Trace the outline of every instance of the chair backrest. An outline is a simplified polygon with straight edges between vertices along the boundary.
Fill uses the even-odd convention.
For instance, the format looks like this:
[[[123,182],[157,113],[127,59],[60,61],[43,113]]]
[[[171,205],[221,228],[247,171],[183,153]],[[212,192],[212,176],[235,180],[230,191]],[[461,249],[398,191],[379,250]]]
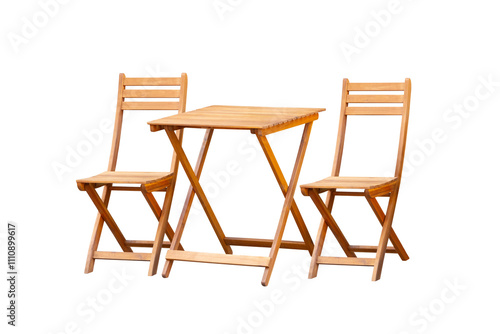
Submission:
[[[348,79],[343,79],[340,120],[334,161],[333,165],[332,176],[339,176],[345,138],[347,117],[353,115],[394,115],[401,116],[401,124],[397,158],[395,173],[395,177],[401,178],[405,151],[408,124],[411,90],[411,80],[406,78],[404,83],[350,83]],[[393,94],[389,95],[385,92],[403,92],[403,94]],[[364,94],[364,92],[375,92],[375,94]],[[351,94],[351,92],[361,92],[361,94]],[[356,103],[356,107],[351,105]]]
[[[113,135],[111,152],[108,167],[108,171],[114,171],[116,167],[122,128],[124,110],[177,110],[179,114],[185,112],[187,91],[187,75],[183,72],[180,77],[148,78],[127,78],[122,72],[119,76],[119,81],[117,102],[115,122]],[[182,141],[182,130],[177,130],[177,135]],[[172,159],[172,165],[171,170],[174,170],[175,158],[175,153]],[[134,86],[147,89],[130,89],[127,87],[134,87]],[[174,89],[165,89],[170,86]],[[158,101],[158,99],[163,99],[162,101]],[[164,99],[169,99],[168,101],[164,101]],[[135,99],[140,99],[140,101],[134,100]],[[149,99],[153,101],[146,101]]]

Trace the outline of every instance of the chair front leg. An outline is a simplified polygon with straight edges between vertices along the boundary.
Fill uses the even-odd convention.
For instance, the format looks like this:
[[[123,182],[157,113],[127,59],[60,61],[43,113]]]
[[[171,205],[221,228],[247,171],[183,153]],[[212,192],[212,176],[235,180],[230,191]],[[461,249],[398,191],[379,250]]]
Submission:
[[[168,222],[168,219],[172,202],[175,185],[173,182],[167,189],[161,213],[155,238],[153,244],[152,252],[148,274],[150,276],[156,275],[160,255],[165,233],[172,242],[173,236],[173,231]],[[168,228],[170,228],[170,235],[168,235]]]
[[[372,281],[376,281],[380,279],[382,270],[383,263],[387,247],[388,240],[392,230],[392,223],[395,211],[399,187],[396,187],[394,191],[391,194],[389,200],[386,216],[384,221],[381,235],[377,250],[372,278]]]
[[[326,236],[326,233],[328,228],[326,224],[325,220],[322,216],[320,223],[314,248],[312,256],[308,278],[311,279],[316,277],[319,268],[319,264],[317,262],[319,256],[321,256],[322,251]],[[333,191],[328,191],[326,201],[326,205],[329,212],[331,212],[333,205],[335,196],[333,195]]]
[[[94,254],[97,250],[101,235],[104,222],[102,215],[98,212],[91,238],[84,272],[85,274],[93,272],[95,261]],[[106,185],[103,190],[102,199],[105,206],[107,207],[109,203],[111,192],[111,185]]]
[[[340,229],[334,219],[327,207],[319,195],[318,191],[315,189],[309,189],[309,195],[321,214],[324,220],[333,233],[336,238],[341,246],[343,250],[348,257],[356,257],[356,255],[351,249],[350,251],[350,246],[348,242]]]
[[[126,240],[113,218],[109,212],[106,205],[103,201],[99,196],[94,188],[90,184],[85,184],[84,187],[88,194],[104,220],[107,224],[115,238],[124,252],[133,252],[133,250],[126,244]]]

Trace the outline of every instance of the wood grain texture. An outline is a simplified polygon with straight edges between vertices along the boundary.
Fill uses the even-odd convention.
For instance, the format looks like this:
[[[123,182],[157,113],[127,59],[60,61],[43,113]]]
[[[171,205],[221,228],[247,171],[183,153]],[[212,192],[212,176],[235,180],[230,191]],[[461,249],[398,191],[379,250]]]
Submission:
[[[318,259],[318,263],[320,264],[337,265],[345,265],[366,266],[373,266],[375,262],[375,259],[369,258],[350,258],[334,257],[330,257],[320,256]]]
[[[248,238],[226,237],[225,240],[227,244],[236,246],[259,247],[271,247],[274,239],[266,239]],[[282,240],[280,244],[280,248],[290,249],[294,249],[309,250],[309,246],[305,242],[295,241]]]
[[[127,89],[123,91],[123,97],[126,98],[180,98],[180,90],[165,90],[153,89],[141,90]]]
[[[94,254],[94,258],[96,259],[115,260],[122,260],[143,261],[150,261],[151,255],[150,253],[130,253],[112,252],[96,251]]]
[[[149,248],[153,247],[153,241],[143,240],[126,240],[126,244],[130,247]],[[169,248],[171,243],[167,241],[164,241],[162,244],[162,248]]]
[[[378,248],[377,246],[372,246],[354,245],[350,245],[350,250],[352,250],[354,252],[359,252],[376,253]],[[386,252],[387,253],[397,253],[396,249],[393,247],[387,247]]]
[[[347,102],[350,103],[403,103],[404,99],[404,95],[348,95],[347,98]]]
[[[347,91],[402,91],[406,88],[405,83],[349,83],[347,87]]]
[[[162,78],[152,77],[140,78],[136,77],[134,78],[125,78],[124,83],[125,86],[181,86],[181,77]]]
[[[122,109],[125,110],[178,110],[179,108],[179,103],[177,102],[123,102],[122,105]]]
[[[117,171],[107,171],[91,177],[77,180],[77,183],[100,183],[111,184],[115,183],[122,184],[146,184],[161,180],[168,180],[173,177],[173,173],[167,172],[139,172]]]
[[[269,257],[239,255],[225,254],[207,253],[184,251],[168,250],[166,256],[167,260],[173,260],[208,263],[225,264],[235,265],[254,266],[266,267],[269,262]]]
[[[266,133],[273,133],[274,128],[285,129],[287,124],[291,122],[295,126],[308,123],[317,118],[317,113],[326,109],[320,108],[278,108],[256,107],[230,106],[211,106],[184,113],[186,114],[176,115],[148,122],[152,131],[157,131],[162,128],[171,127],[211,128],[218,129],[232,129],[262,131]]]
[[[380,188],[387,185],[393,185],[397,183],[397,178],[393,177],[347,177],[331,176],[319,181],[312,183],[301,185],[302,190],[304,195],[309,195],[303,192],[309,189],[317,189],[320,193],[327,190],[336,189],[375,189]]]
[[[345,114],[348,115],[402,115],[404,112],[404,108],[400,107],[352,107],[348,106],[350,107],[346,107]]]

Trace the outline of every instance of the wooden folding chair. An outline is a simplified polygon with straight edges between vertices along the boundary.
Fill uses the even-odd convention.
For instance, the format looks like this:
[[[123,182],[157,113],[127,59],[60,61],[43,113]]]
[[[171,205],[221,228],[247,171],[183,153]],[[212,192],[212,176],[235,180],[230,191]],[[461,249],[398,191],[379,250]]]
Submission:
[[[128,260],[150,261],[149,276],[156,274],[161,248],[170,248],[170,242],[164,242],[164,233],[172,241],[174,233],[168,221],[176,180],[179,162],[175,152],[172,158],[170,172],[137,172],[115,171],[116,167],[121,134],[124,110],[177,110],[179,114],[185,112],[187,89],[187,76],[184,72],[181,77],[161,78],[126,78],[124,74],[120,74],[119,79],[118,97],[114,130],[110,157],[107,171],[89,178],[77,180],[78,189],[86,191],[97,208],[98,213],[91,239],[84,273],[89,273],[93,271],[95,259]],[[126,240],[107,208],[112,191],[140,191],[146,200],[159,222],[154,241],[132,240]],[[123,252],[111,252],[97,251],[104,222],[105,222],[118,242]],[[166,191],[162,209],[161,209],[152,193],[156,191]],[[141,253],[133,252],[132,247],[152,247],[152,253]],[[148,86],[155,89],[127,89],[127,86]],[[178,89],[156,89],[161,86],[171,86],[178,87]],[[95,189],[104,186],[101,198]],[[182,141],[183,130],[178,130],[177,137]],[[155,101],[147,101],[150,97]],[[163,101],[158,102],[161,97]]]
[[[312,199],[322,216],[310,267],[309,278],[316,278],[319,264],[343,265],[374,266],[372,281],[380,279],[385,253],[398,253],[401,259],[406,262],[409,258],[401,243],[392,228],[392,223],[401,179],[405,149],[408,123],[411,89],[411,79],[406,79],[404,83],[351,83],[345,78],[343,84],[341,109],[335,157],[333,165],[332,176],[317,182],[300,186],[302,193]],[[396,168],[394,177],[343,177],[339,176],[344,144],[347,117],[353,115],[397,115],[402,116]],[[360,246],[350,245],[331,214],[335,196],[361,196],[365,197],[382,226],[382,232],[378,246]],[[340,244],[348,258],[321,256],[323,246],[328,226]],[[385,214],[375,197],[380,196],[388,196],[390,200]],[[375,258],[357,258],[355,252],[376,252]],[[383,103],[385,106],[351,106],[350,103],[367,103],[374,104]],[[380,95],[384,91],[403,91],[403,95]],[[380,92],[373,95],[361,95],[349,94],[354,91],[369,92]],[[326,203],[322,201],[319,194],[327,191]],[[341,191],[337,189],[360,189],[364,191]],[[393,247],[386,247],[390,238]]]

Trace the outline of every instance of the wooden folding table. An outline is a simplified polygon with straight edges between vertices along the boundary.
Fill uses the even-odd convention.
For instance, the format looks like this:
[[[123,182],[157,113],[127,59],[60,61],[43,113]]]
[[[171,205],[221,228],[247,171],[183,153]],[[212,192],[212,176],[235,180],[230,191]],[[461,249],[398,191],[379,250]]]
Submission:
[[[326,110],[322,108],[283,108],[228,106],[210,106],[189,112],[172,116],[149,122],[152,131],[165,130],[191,184],[184,205],[170,248],[167,252],[165,266],[163,272],[163,277],[168,277],[174,260],[264,267],[265,271],[262,279],[262,285],[266,286],[269,281],[276,259],[279,248],[297,249],[308,250],[311,255],[314,248],[313,242],[298,208],[293,198],[310,134],[313,121],[318,118],[318,112]],[[274,239],[261,239],[226,237],[215,215],[199,182],[200,177],[214,129],[248,130],[256,135],[285,198]],[[180,249],[180,242],[195,192],[216,234],[225,254],[206,253],[185,251]],[[303,124],[304,128],[296,160],[288,185],[267,139],[266,135],[297,126]],[[184,128],[200,128],[207,129],[195,169],[189,162],[175,131]],[[257,256],[233,255],[231,245],[261,247],[271,247],[269,257]],[[290,210],[300,231],[303,241],[282,241],[285,226]]]

